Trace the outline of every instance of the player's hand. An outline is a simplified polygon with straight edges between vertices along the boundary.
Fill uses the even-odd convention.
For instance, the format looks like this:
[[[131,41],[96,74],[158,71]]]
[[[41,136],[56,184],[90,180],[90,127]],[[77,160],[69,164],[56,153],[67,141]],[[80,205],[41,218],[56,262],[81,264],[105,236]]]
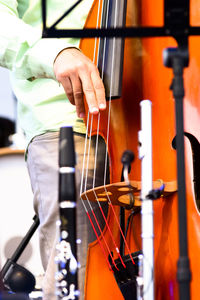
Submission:
[[[78,117],[83,118],[85,115],[85,110],[84,106],[83,95],[85,95],[86,101],[88,105],[90,113],[97,114],[100,110],[104,110],[106,107],[105,91],[103,83],[100,77],[99,72],[97,68],[92,61],[76,48],[68,48],[60,52],[56,58],[54,64],[54,72],[57,80],[61,83],[70,102],[75,105]]]

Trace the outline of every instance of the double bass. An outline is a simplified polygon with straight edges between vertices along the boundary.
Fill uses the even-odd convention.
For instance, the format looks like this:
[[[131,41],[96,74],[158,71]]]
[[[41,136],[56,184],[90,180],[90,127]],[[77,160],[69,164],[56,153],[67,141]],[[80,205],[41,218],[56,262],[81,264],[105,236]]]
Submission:
[[[135,267],[138,258],[137,254],[142,251],[140,190],[141,184],[141,162],[138,156],[138,133],[140,129],[140,101],[144,99],[150,99],[152,103],[153,163],[153,182],[155,186],[164,183],[165,189],[161,197],[153,202],[154,216],[154,287],[156,300],[179,299],[179,292],[177,278],[177,263],[179,254],[178,227],[178,208],[176,151],[173,146],[173,142],[176,135],[174,105],[173,95],[169,88],[173,77],[172,71],[163,65],[162,56],[163,50],[168,47],[177,46],[176,42],[173,38],[165,37],[154,38],[127,38],[124,42],[114,39],[110,45],[108,40],[82,39],[80,46],[81,50],[96,63],[99,68],[107,90],[108,106],[107,110],[96,117],[92,118],[92,122],[87,122],[89,135],[101,135],[106,143],[107,151],[105,160],[109,159],[110,186],[105,185],[102,189],[95,188],[81,195],[82,201],[97,201],[101,210],[101,202],[108,202],[108,213],[106,217],[104,229],[98,234],[96,230],[97,239],[89,245],[87,259],[87,266],[85,278],[85,292],[84,299],[106,300],[115,299],[119,300],[126,299],[117,280],[119,269],[127,268],[125,258],[130,257],[129,262]],[[199,296],[198,288],[199,278],[198,272],[199,266],[198,254],[200,243],[198,226],[200,221],[199,214],[198,169],[199,129],[198,122],[199,118],[198,105],[200,66],[200,61],[198,57],[198,37],[190,37],[189,42],[190,64],[184,74],[185,83],[184,114],[185,146],[186,152],[185,158],[188,237],[188,250],[192,277],[190,287],[191,299],[196,300]],[[163,18],[164,2],[156,0],[153,4],[149,0],[138,1],[94,1],[85,26],[91,28],[110,24],[114,26],[163,26]],[[130,182],[128,186],[121,183],[123,167],[121,163],[122,153],[129,148],[135,155],[129,175]],[[200,16],[197,0],[192,0],[191,5],[191,21],[193,25],[198,25]],[[121,211],[124,216],[123,226],[121,227]],[[121,241],[123,245],[122,251],[119,250]],[[111,10],[118,9],[117,13]],[[93,54],[90,49],[95,49]],[[103,55],[115,55],[108,57]]]

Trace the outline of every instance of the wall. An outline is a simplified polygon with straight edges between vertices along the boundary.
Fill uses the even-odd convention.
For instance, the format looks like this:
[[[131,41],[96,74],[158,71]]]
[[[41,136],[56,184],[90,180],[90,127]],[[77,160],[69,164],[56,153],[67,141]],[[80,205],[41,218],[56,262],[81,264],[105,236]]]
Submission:
[[[9,71],[4,68],[1,68],[0,66],[0,117],[5,117],[14,121],[16,117],[16,105],[12,92],[10,85],[9,78]]]

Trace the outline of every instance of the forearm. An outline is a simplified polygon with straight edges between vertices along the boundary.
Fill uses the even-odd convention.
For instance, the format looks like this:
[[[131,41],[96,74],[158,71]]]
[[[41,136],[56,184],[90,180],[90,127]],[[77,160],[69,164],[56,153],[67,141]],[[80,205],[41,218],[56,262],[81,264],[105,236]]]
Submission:
[[[24,79],[44,77],[51,78],[55,78],[53,70],[53,63],[58,53],[64,48],[71,47],[71,44],[66,43],[66,40],[58,39],[42,39],[41,36],[42,32],[19,19],[17,9],[17,1],[10,1],[0,1],[0,65],[15,72],[16,77]]]

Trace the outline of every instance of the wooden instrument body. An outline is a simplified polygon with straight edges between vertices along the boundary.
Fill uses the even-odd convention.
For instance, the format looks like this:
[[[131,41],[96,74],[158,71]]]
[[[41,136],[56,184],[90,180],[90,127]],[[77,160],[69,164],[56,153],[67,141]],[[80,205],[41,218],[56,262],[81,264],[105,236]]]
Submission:
[[[172,147],[172,141],[176,134],[174,101],[172,93],[169,89],[172,81],[172,70],[164,67],[162,57],[163,50],[168,47],[176,46],[175,40],[171,38],[149,38],[139,39],[126,39],[125,46],[122,98],[112,101],[109,143],[107,145],[109,153],[111,182],[120,182],[122,166],[120,162],[123,151],[130,148],[135,154],[136,158],[133,163],[130,178],[134,180],[141,180],[141,162],[138,157],[138,132],[140,128],[140,101],[146,99],[152,100],[153,165],[153,180],[160,179],[167,182],[173,181],[177,179],[176,162],[176,152]],[[177,262],[179,256],[178,233],[178,205],[177,192],[154,202],[154,224],[155,296],[156,300],[178,299],[178,283],[176,278]],[[85,292],[85,299],[106,300],[114,299],[122,300],[123,297],[117,285],[112,272],[108,267],[97,241],[89,245],[88,253]],[[199,298],[199,276],[200,261],[198,257],[200,246],[199,230],[200,222],[199,213],[195,204],[192,180],[192,156],[189,144],[186,140],[186,190],[188,234],[188,248],[192,275],[191,286],[191,299],[195,300]],[[184,105],[185,131],[191,132],[200,142],[199,119],[200,69],[199,46],[200,42],[199,37],[189,38],[190,64],[185,73],[185,92]],[[137,25],[152,26],[163,26],[163,3],[157,0],[152,4],[150,0],[134,1],[129,0],[127,11],[127,26]],[[127,237],[127,241],[132,252],[142,249],[141,230],[141,215],[136,215],[133,219]],[[93,54],[90,49],[94,49],[94,39],[84,39],[79,46],[86,55],[93,59]],[[197,0],[193,0],[191,12],[193,25],[200,25],[200,11]],[[98,4],[95,0],[85,27],[96,27],[97,8]],[[108,215],[108,222],[115,238],[119,243],[119,230],[111,211]],[[101,114],[101,122],[100,133],[107,140],[107,111]],[[107,229],[105,227],[104,236],[109,245],[113,246]],[[114,209],[119,215],[119,207]],[[127,210],[126,217],[131,213]],[[95,135],[95,125],[93,130]]]

